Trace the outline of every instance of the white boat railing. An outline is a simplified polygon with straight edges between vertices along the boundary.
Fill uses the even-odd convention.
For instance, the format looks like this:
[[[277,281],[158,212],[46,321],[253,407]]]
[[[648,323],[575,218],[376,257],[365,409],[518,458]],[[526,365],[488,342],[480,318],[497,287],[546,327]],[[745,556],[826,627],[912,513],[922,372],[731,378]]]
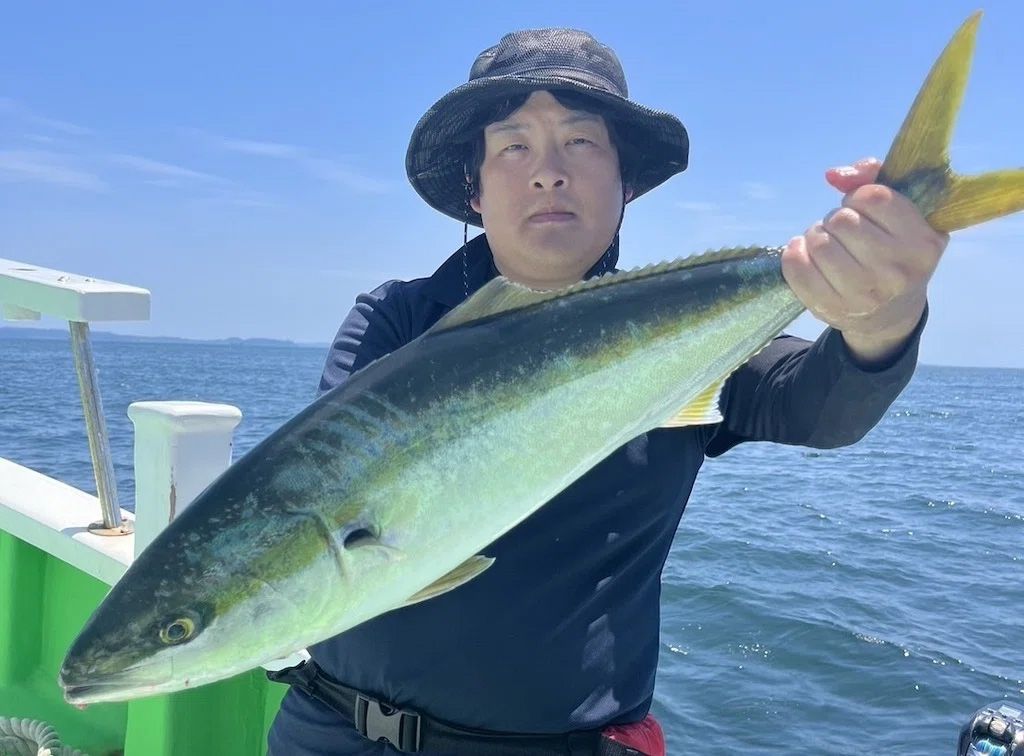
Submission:
[[[105,421],[89,335],[89,323],[97,321],[129,321],[148,320],[150,312],[150,292],[144,289],[51,269],[11,260],[0,259],[0,299],[4,320],[38,320],[43,315],[63,319],[69,324],[74,362],[78,379],[102,520],[90,525],[96,533],[104,535],[125,535],[131,530],[131,521],[121,516]]]
[[[0,457],[0,528],[112,586],[143,549],[232,462],[234,432],[243,414],[235,406],[193,401],[149,401],[132,403],[126,411],[134,426],[135,513],[119,508],[100,396],[89,343],[89,321],[146,320],[149,316],[149,292],[143,289],[0,259],[0,308],[6,320],[38,320],[42,314],[69,321],[99,497]],[[262,665],[270,670],[309,658],[303,649],[290,656]],[[94,522],[96,510],[103,511],[103,523]]]
[[[187,401],[135,402],[127,409],[134,426],[135,514],[118,507],[115,483],[96,372],[89,346],[89,321],[146,320],[149,316],[150,293],[143,289],[0,258],[0,306],[6,319],[33,320],[45,315],[69,321],[97,486],[96,496],[0,457],[0,528],[112,585],[131,562],[181,510],[232,463],[233,432],[242,417],[239,409],[229,405]],[[103,513],[103,523],[95,522],[97,509]]]

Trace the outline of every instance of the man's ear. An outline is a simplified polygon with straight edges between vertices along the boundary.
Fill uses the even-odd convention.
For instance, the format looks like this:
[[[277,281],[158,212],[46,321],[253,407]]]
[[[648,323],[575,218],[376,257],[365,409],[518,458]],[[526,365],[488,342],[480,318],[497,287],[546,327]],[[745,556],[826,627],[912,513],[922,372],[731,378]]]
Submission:
[[[479,198],[479,194],[477,193],[472,196],[469,201],[470,206],[474,212],[481,215],[481,208]]]
[[[624,203],[628,203],[633,197],[633,188],[628,184],[624,184],[623,187]]]

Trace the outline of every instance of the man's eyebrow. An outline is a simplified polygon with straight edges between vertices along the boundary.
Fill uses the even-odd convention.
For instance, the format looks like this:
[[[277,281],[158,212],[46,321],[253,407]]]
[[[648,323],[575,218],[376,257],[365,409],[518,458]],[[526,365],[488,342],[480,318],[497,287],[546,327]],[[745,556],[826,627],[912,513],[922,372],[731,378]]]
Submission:
[[[602,121],[602,117],[598,115],[584,111],[574,111],[571,115],[562,120],[562,125],[573,125],[577,123],[586,122],[600,123]]]
[[[498,134],[499,133],[520,131],[528,129],[527,125],[512,121],[504,121],[491,124],[486,127],[487,132]]]
[[[523,131],[529,130],[529,124],[524,124],[514,120],[507,120],[494,123],[487,126],[487,131],[494,134]],[[563,119],[559,124],[565,126],[574,125],[578,123],[598,123],[602,121],[601,116],[584,111],[575,111]]]

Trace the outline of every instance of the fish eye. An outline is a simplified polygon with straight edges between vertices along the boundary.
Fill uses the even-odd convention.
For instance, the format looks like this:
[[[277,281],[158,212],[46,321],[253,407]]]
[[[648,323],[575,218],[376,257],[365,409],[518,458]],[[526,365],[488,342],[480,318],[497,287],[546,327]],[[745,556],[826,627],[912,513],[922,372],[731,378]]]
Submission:
[[[174,619],[174,620],[162,626],[160,630],[160,637],[161,641],[168,645],[173,645],[185,642],[194,636],[196,628],[195,622],[191,618],[185,617]]]
[[[343,547],[347,550],[356,549],[362,546],[371,545],[377,543],[377,535],[372,528],[366,527],[359,527],[349,532],[344,538]]]

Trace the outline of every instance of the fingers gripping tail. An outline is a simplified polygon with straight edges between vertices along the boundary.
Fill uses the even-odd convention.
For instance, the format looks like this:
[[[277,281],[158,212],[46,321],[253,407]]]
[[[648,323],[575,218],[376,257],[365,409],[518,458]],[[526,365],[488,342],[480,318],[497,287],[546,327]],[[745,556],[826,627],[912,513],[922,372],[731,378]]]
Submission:
[[[922,212],[935,231],[948,232],[968,227],[1024,209],[1024,169],[1012,169],[971,176],[959,176],[951,171],[948,151],[956,116],[961,104],[972,59],[976,34],[981,16],[980,11],[972,15],[955,34],[931,69],[885,159],[878,182],[894,189],[910,198]]]

